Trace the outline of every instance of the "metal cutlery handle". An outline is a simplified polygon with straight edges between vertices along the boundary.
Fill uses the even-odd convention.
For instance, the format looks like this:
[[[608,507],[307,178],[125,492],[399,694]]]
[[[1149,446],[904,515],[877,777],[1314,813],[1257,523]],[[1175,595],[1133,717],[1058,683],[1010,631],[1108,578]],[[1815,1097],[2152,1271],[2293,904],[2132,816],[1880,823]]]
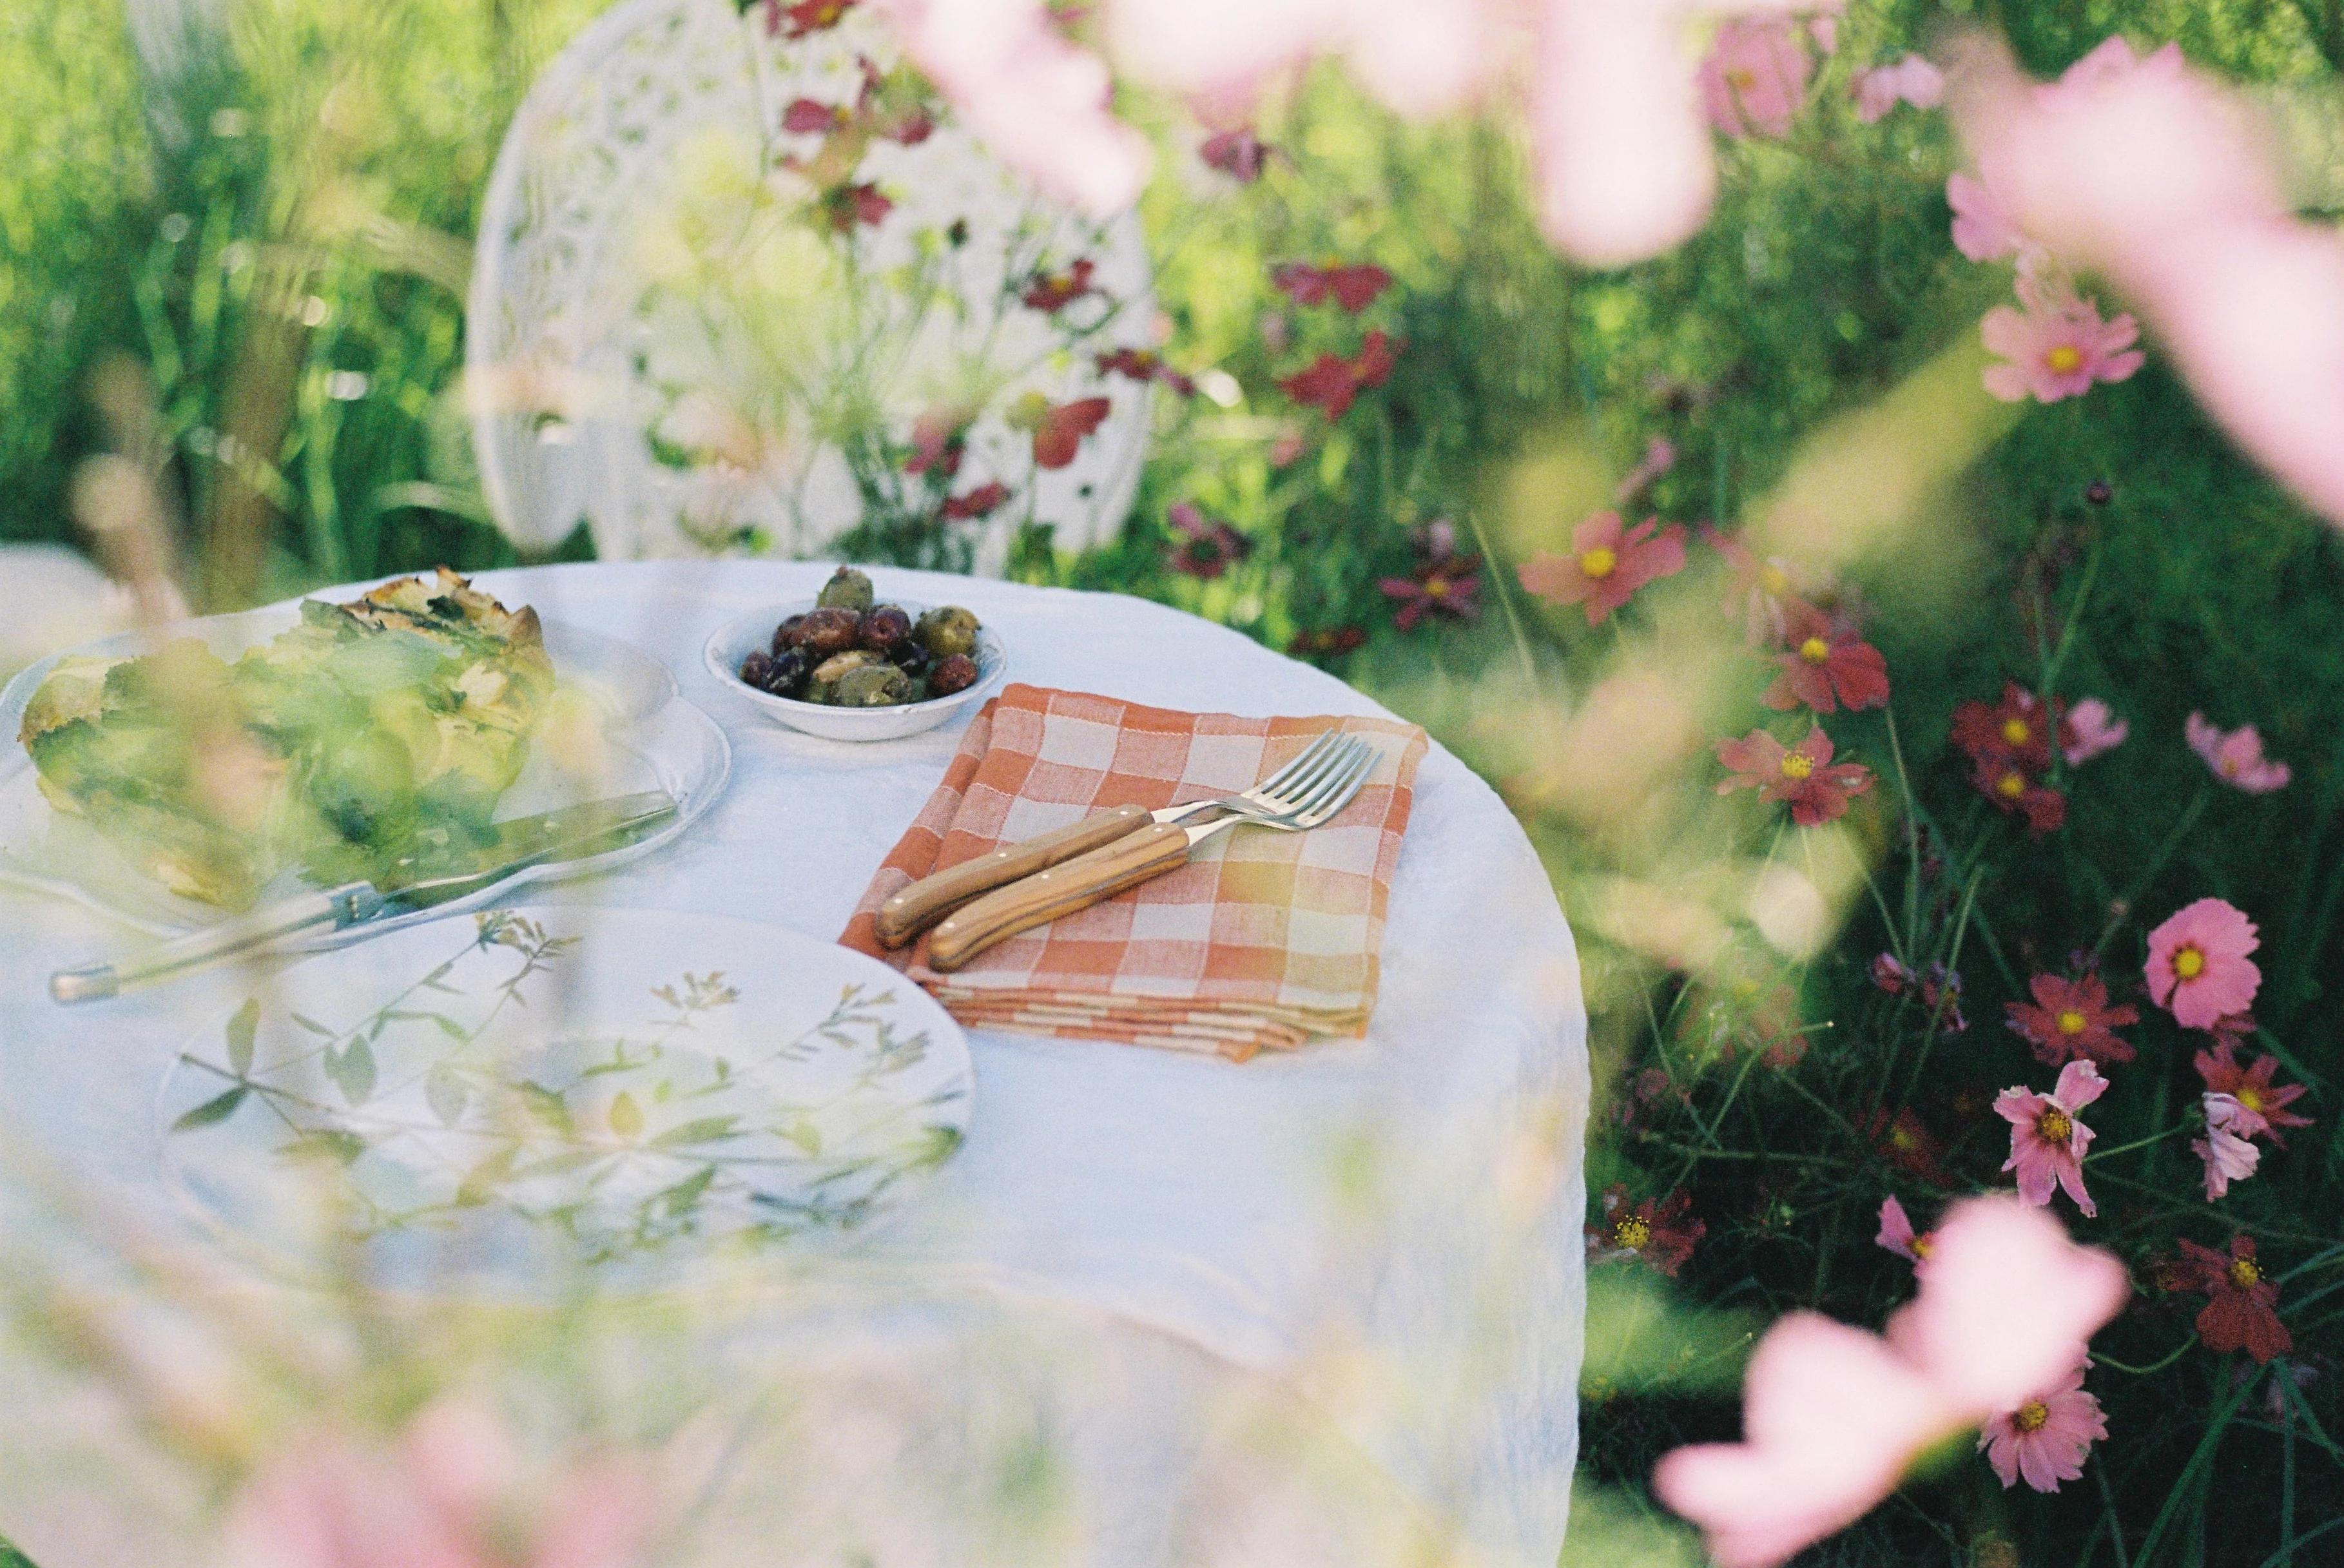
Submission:
[[[874,916],[875,936],[884,946],[898,947],[941,917],[991,891],[1125,837],[1148,824],[1151,814],[1140,805],[1124,805],[1053,831],[1015,843],[914,882],[897,891],[881,905]]]
[[[101,999],[311,927],[329,924],[341,926],[371,917],[383,907],[384,898],[372,885],[361,882],[278,902],[207,929],[160,942],[117,963],[62,971],[51,976],[50,991],[55,1001],[67,1005]]]
[[[938,971],[954,971],[989,947],[1012,936],[1101,901],[1116,893],[1178,867],[1187,861],[1191,846],[1203,837],[1245,820],[1232,816],[1197,829],[1161,822],[984,896],[950,916],[932,933],[927,952],[928,963]]]

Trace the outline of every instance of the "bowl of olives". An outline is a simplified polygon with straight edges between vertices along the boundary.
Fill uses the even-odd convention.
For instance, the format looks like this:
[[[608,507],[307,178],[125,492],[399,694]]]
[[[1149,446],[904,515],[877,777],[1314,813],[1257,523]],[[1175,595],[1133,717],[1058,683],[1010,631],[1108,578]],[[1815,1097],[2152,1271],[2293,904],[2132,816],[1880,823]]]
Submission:
[[[890,740],[934,729],[995,683],[1005,667],[1005,653],[998,637],[965,607],[878,599],[868,575],[853,567],[840,567],[813,602],[753,612],[721,627],[707,642],[703,656],[712,673],[766,715],[804,733],[848,742]]]

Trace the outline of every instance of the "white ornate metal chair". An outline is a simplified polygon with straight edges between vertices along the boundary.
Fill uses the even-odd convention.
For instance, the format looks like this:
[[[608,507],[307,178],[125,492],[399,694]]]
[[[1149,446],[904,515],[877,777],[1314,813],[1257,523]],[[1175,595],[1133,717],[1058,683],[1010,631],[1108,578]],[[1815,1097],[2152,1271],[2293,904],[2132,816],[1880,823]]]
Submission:
[[[468,383],[485,495],[500,524],[525,547],[551,548],[584,523],[603,558],[743,551],[834,552],[998,572],[1020,528],[1044,526],[1062,549],[1093,544],[1121,528],[1147,446],[1155,320],[1146,247],[1134,215],[1098,224],[1050,205],[995,159],[898,66],[890,36],[859,8],[799,24],[805,7],[737,15],[730,0],[624,0],[569,46],[531,89],[501,147],[484,207],[470,309]]]

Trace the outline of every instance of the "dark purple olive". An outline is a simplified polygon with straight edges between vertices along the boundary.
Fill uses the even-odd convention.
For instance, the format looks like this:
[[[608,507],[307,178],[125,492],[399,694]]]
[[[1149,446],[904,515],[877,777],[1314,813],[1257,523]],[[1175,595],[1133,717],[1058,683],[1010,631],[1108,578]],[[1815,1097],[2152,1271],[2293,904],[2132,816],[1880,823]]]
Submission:
[[[860,617],[854,611],[840,608],[819,608],[808,613],[797,630],[796,645],[820,659],[853,649],[856,644]]]
[[[967,654],[953,654],[935,663],[927,678],[931,693],[939,696],[949,695],[965,690],[975,683],[979,672],[975,661]]]
[[[739,675],[741,680],[751,686],[762,689],[766,687],[773,673],[774,662],[773,657],[763,651],[754,651],[748,654],[740,667]]]
[[[794,699],[801,697],[810,671],[815,660],[803,647],[792,647],[770,661],[768,675],[762,688],[774,695]]]
[[[924,646],[915,641],[907,639],[888,652],[887,658],[909,676],[916,679],[927,672],[934,659]]]
[[[858,644],[864,649],[886,654],[907,642],[912,632],[912,620],[901,607],[882,604],[864,613],[858,625]]]
[[[771,652],[777,655],[785,649],[795,645],[806,618],[803,613],[788,616],[776,626],[771,643]]]

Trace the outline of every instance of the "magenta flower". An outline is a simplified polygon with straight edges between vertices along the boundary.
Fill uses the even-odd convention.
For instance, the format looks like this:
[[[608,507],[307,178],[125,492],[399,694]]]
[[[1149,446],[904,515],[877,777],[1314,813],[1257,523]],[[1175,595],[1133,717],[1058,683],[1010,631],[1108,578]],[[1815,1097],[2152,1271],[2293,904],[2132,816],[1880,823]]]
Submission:
[[[2006,362],[1988,367],[1982,377],[1987,392],[2006,402],[2031,397],[2046,404],[2085,393],[2097,381],[2115,382],[2129,379],[2144,363],[2144,355],[2130,347],[2139,336],[2136,321],[2125,313],[2103,321],[2096,306],[2063,285],[2048,283],[2022,270],[2017,288],[2022,309],[1997,307],[1985,315],[1980,326],[1985,345]]]
[[[1879,1230],[1875,1237],[1875,1244],[1914,1263],[1916,1279],[1926,1272],[1935,1244],[1934,1234],[1916,1233],[1900,1201],[1892,1195],[1884,1200],[1879,1214]]]
[[[2080,1479],[2083,1462],[2093,1443],[2109,1435],[2097,1398],[2083,1391],[2085,1368],[2080,1365],[2054,1386],[1985,1422],[1977,1442],[2006,1490],[2022,1477],[2037,1492],[2057,1492],[2061,1482]]]
[[[1813,67],[1793,22],[1783,17],[1728,19],[1718,29],[1711,48],[1696,74],[1704,110],[1714,130],[1730,137],[1763,136],[1778,140],[1789,136]]]
[[[2218,778],[2249,794],[2268,794],[2285,787],[2292,777],[2288,764],[2267,760],[2258,728],[2250,723],[2232,732],[2223,732],[2195,711],[2186,720],[2185,732],[2189,748],[2203,759]]]
[[[2089,1059],[2077,1059],[2065,1066],[2051,1094],[2038,1094],[2021,1085],[2006,1089],[1995,1098],[1994,1110],[2012,1124],[2010,1156],[2001,1169],[2016,1172],[2019,1195],[2027,1205],[2048,1205],[2055,1187],[2064,1189],[2086,1218],[2096,1216],[2096,1209],[2085,1188],[2080,1162],[2094,1133],[2080,1121],[2080,1111],[2105,1093],[2107,1084]]]
[[[1874,124],[1885,117],[1900,101],[1924,110],[1936,107],[1943,100],[1945,81],[1942,73],[1923,56],[1909,53],[1896,62],[1857,74],[1854,83],[1857,118],[1864,124]]]
[[[1747,1371],[1743,1442],[1684,1447],[1663,1456],[1652,1479],[1662,1502],[1704,1528],[1710,1553],[1722,1568],[1773,1568],[1810,1543],[1853,1522],[1893,1490],[1915,1457],[1944,1437],[2023,1404],[2084,1361],[2089,1336],[2119,1310],[2130,1292],[2124,1267],[2105,1252],[2074,1246],[2056,1222],[2005,1197],[1956,1204],[1939,1227],[1917,1300],[1891,1318],[1884,1339],[1805,1311],[1779,1319],[1761,1341]]]
[[[1681,571],[1685,563],[1683,527],[1673,523],[1662,527],[1655,517],[1627,529],[1616,511],[1593,513],[1574,531],[1571,556],[1541,553],[1519,566],[1518,576],[1524,591],[1557,605],[1581,603],[1588,625],[1596,625],[1627,602],[1644,584]]]
[[[2026,241],[2006,198],[1981,178],[1957,173],[1947,179],[1946,195],[1953,212],[1952,237],[1956,248],[1968,259],[1984,263],[2017,253]]]
[[[2191,1150],[2202,1160],[2205,1192],[2208,1202],[2224,1197],[2231,1181],[2249,1179],[2258,1168],[2260,1152],[2249,1139],[2253,1132],[2268,1126],[2259,1117],[2245,1110],[2238,1100],[2228,1094],[2209,1091],[2202,1096],[2202,1108],[2208,1123],[2208,1138],[2191,1141]]]
[[[2128,735],[2128,723],[2114,717],[2108,704],[2095,696],[2078,701],[2066,715],[2070,736],[2061,747],[2063,756],[2070,767],[2077,766],[2120,745]]]
[[[2220,898],[2208,897],[2186,905],[2150,932],[2145,975],[2151,1000],[2168,1010],[2184,1027],[2208,1028],[2224,1016],[2248,1011],[2260,985],[2260,971],[2248,956],[2260,946],[2255,924],[2241,911]]]

